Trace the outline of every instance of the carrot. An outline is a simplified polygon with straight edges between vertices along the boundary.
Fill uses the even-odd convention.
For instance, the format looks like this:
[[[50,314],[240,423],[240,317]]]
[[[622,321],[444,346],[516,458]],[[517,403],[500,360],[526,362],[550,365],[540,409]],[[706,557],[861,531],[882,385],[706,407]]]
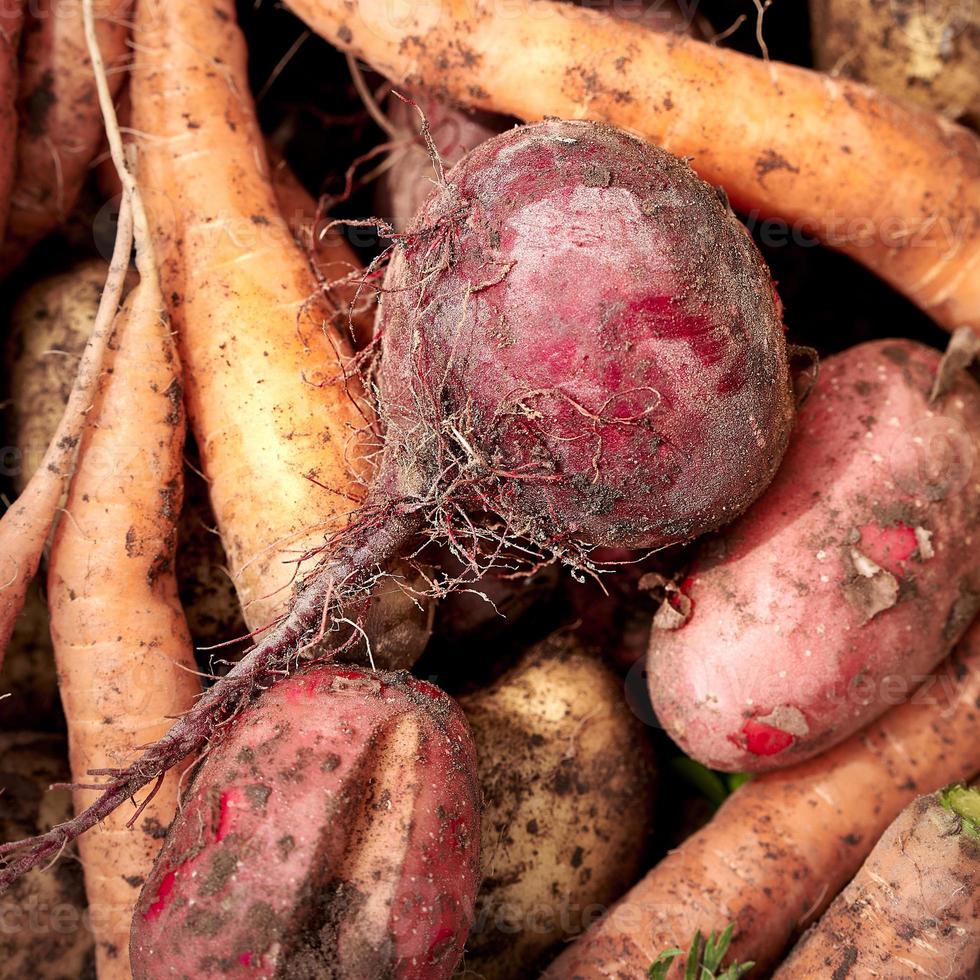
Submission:
[[[296,242],[307,255],[321,284],[326,300],[333,308],[335,325],[340,333],[348,335],[358,350],[368,345],[373,333],[376,300],[375,293],[361,284],[363,265],[340,228],[327,228],[329,221],[321,215],[317,204],[271,141],[266,140],[266,148],[271,169],[271,181],[278,208]],[[118,177],[109,158],[98,167],[97,174],[100,190],[105,198],[110,199],[119,194]],[[131,113],[128,87],[120,97],[119,115],[128,121]]]
[[[207,3],[148,1],[139,3],[134,31],[137,52],[131,84],[132,118],[140,149],[142,183],[161,263],[161,277],[185,365],[189,419],[198,443],[216,517],[248,623],[253,629],[267,626],[283,615],[294,581],[303,575],[328,534],[342,525],[363,494],[356,471],[365,472],[355,434],[372,424],[357,383],[342,376],[350,347],[334,323],[335,310],[325,299],[304,255],[278,211],[260,131],[248,91],[246,51],[230,0]]]
[[[778,218],[865,264],[945,326],[980,325],[980,224],[974,217],[980,207],[980,140],[970,132],[920,109],[895,103],[866,86],[786,64],[772,63],[550,0],[515,0],[506,4],[475,5],[464,0],[445,0],[441,4],[351,4],[342,0],[287,0],[287,6],[327,40],[363,59],[400,86],[424,85],[473,106],[535,120],[547,115],[605,120],[625,127],[679,155],[692,155],[692,165],[707,181],[724,186],[734,205],[753,216]]]
[[[22,261],[32,246],[67,218],[77,199],[103,135],[91,64],[83,38],[81,5],[79,0],[51,0],[50,4],[29,5],[33,15],[25,22],[22,54],[16,170],[6,241],[0,249],[0,278]],[[109,67],[109,85],[114,95],[125,77],[120,67],[127,58],[128,19],[132,0],[99,0],[97,13],[99,42]]]
[[[285,161],[269,146],[272,184],[279,210],[297,243],[308,254],[327,300],[334,308],[333,322],[339,334],[346,335],[356,348],[362,349],[368,345],[373,334],[375,311],[375,293],[362,285],[363,267],[355,251],[348,243],[340,226],[329,228],[329,223],[320,213],[319,207]]]
[[[105,360],[113,321],[125,283],[132,244],[132,215],[126,206],[120,212],[113,254],[91,335],[80,360],[73,388],[54,436],[37,468],[15,502],[0,519],[0,665],[29,586],[37,571],[43,550],[60,501],[67,490],[74,467],[76,450]]]
[[[68,726],[72,775],[76,783],[86,784],[88,772],[123,767],[136,755],[136,749],[159,737],[200,692],[190,637],[177,594],[173,564],[176,541],[175,521],[181,505],[183,425],[177,366],[159,292],[141,282],[116,320],[112,337],[118,347],[101,391],[97,427],[88,428],[80,446],[80,465],[53,542],[48,575],[49,608],[62,702]],[[128,933],[134,905],[161,843],[161,833],[175,813],[180,772],[176,768],[167,775],[132,830],[127,827],[133,811],[121,810],[107,817],[101,829],[79,841],[96,944],[99,978],[128,977]],[[81,811],[99,795],[96,789],[75,790],[75,811]]]
[[[96,405],[97,424],[86,428],[79,449],[79,463],[52,546],[47,577],[52,634],[67,725],[76,810],[82,811],[99,794],[98,786],[85,786],[90,775],[105,775],[129,762],[139,747],[165,733],[172,717],[189,708],[200,691],[188,628],[177,595],[175,574],[176,524],[182,501],[183,448],[185,431],[179,364],[166,315],[144,214],[131,177],[120,172],[134,213],[139,281],[113,324],[110,367],[103,377]],[[124,811],[107,816],[101,832],[86,837],[79,845],[96,944],[97,969],[100,980],[130,977],[128,943],[130,922],[143,879],[148,875],[176,806],[180,771],[176,768],[161,779],[134,815]],[[96,73],[102,76],[90,0],[86,0],[86,30]],[[114,119],[108,88],[100,81],[100,94],[111,136]],[[122,168],[122,142],[116,130],[113,157]],[[138,819],[139,830],[128,829]]]
[[[24,14],[24,0],[0,0],[0,244],[4,239],[14,173],[14,152],[18,126],[15,100],[18,83],[18,49]]]
[[[328,552],[332,575],[297,587],[288,618],[280,619],[292,582],[321,548],[324,536],[339,527],[362,494],[358,471],[367,468],[351,438],[373,423],[357,383],[339,378],[349,346],[333,325],[334,308],[322,302],[320,286],[277,209],[257,122],[246,97],[245,50],[230,0],[218,0],[208,5],[140,0],[134,32],[137,56],[131,87],[133,129],[139,134],[141,179],[165,292],[186,370],[186,400],[239,595],[246,600],[252,626],[277,622],[248,654],[133,764],[107,781],[101,797],[71,820],[29,841],[0,845],[0,893],[22,874],[52,856],[191,753],[201,751],[216,728],[256,692],[279,677],[298,649],[319,639],[331,609],[323,593],[324,583],[361,576],[395,554],[413,517],[394,516],[378,529],[374,547]]]
[[[774,976],[775,980],[832,975],[837,980],[862,977],[921,977],[965,980],[976,976],[980,958],[980,790],[958,785],[915,801],[892,823],[849,886],[838,896],[816,926],[805,936]]]
[[[973,775],[980,767],[980,745],[976,737],[980,716],[980,620],[971,629],[948,663],[907,702],[894,708],[879,721],[826,754],[795,767],[765,774],[743,785],[721,807],[712,822],[661,861],[612,910],[560,956],[545,973],[546,980],[626,980],[644,976],[655,958],[667,948],[687,948],[695,932],[721,932],[730,921],[736,925],[730,955],[740,962],[752,960],[764,970],[779,957],[795,929],[825,907],[852,876],[890,822],[917,795]]]

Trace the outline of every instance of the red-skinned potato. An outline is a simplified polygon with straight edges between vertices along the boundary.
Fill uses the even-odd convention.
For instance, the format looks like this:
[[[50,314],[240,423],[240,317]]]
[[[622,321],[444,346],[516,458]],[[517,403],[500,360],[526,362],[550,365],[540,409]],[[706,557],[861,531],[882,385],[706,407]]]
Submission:
[[[953,646],[980,607],[980,562],[977,557],[977,523],[980,507],[980,388],[966,372],[958,372],[946,394],[929,402],[941,355],[912,341],[890,340],[863,344],[828,359],[804,408],[782,467],[766,494],[745,516],[701,549],[679,598],[684,607],[666,629],[653,629],[649,657],[650,694],[661,723],[684,750],[708,766],[733,771],[761,771],[797,762],[833,745],[906,697]]]
[[[479,878],[480,802],[473,744],[465,719],[454,702],[439,689],[405,674],[374,673],[336,666],[324,666],[290,677],[268,690],[237,719],[206,756],[137,905],[130,947],[134,979],[220,976],[224,978],[325,977],[435,980],[452,975],[471,922]]]

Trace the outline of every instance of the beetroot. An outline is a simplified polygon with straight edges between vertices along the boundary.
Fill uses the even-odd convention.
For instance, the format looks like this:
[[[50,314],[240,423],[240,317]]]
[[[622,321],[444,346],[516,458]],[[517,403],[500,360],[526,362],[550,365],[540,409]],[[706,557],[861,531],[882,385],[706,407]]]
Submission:
[[[768,271],[746,232],[712,189],[675,157],[615,129],[586,122],[551,121],[515,129],[481,144],[451,171],[440,191],[426,202],[391,259],[380,314],[383,409],[389,427],[379,488],[382,499],[417,501],[442,514],[450,503],[503,517],[508,536],[526,537],[543,547],[578,540],[588,544],[659,547],[695,536],[737,517],[771,480],[787,442],[794,414],[779,310]]]
[[[656,548],[688,539],[733,519],[755,499],[771,479],[786,447],[794,412],[779,306],[769,274],[752,241],[718,194],[679,160],[614,128],[583,122],[550,121],[513,129],[478,146],[447,175],[405,234],[397,235],[379,315],[381,412],[387,426],[380,469],[357,521],[327,544],[320,566],[297,588],[290,612],[135,765],[109,774],[103,797],[74,819],[31,841],[0,846],[10,865],[0,872],[0,888],[61,848],[182,758],[203,748],[216,726],[289,668],[298,650],[325,639],[346,642],[382,565],[420,531],[447,540],[475,576],[503,551],[533,568],[557,559],[582,566],[592,545]]]
[[[479,879],[480,802],[474,745],[463,713],[445,693],[408,675],[324,667],[289,678],[259,697],[212,749],[197,776],[136,907],[130,946],[135,980],[172,977],[398,977],[404,980],[438,980],[452,975],[471,924]]]

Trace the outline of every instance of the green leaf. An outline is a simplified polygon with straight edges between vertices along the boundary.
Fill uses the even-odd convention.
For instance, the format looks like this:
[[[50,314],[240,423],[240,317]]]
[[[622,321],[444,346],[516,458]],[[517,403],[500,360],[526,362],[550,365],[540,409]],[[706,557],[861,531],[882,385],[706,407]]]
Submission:
[[[682,950],[678,948],[674,948],[663,951],[659,954],[656,960],[652,963],[648,973],[648,980],[665,980],[672,964],[675,959],[683,954]]]
[[[712,931],[706,944],[703,959],[703,967],[713,977],[720,967],[730,945],[734,928],[734,923],[730,923],[717,939],[716,934]]]
[[[706,940],[700,930],[696,931],[687,954],[684,976],[684,980],[739,980],[755,966],[754,962],[748,962],[743,964],[733,963],[719,973],[723,959],[729,951],[734,931],[734,923],[731,923],[719,934],[712,930]],[[648,970],[648,980],[666,980],[675,960],[683,954],[682,949],[672,948],[660,953]]]
[[[688,953],[685,972],[685,980],[699,980],[701,971],[700,968],[700,963],[703,946],[703,938],[700,930],[695,932],[690,949]]]
[[[727,968],[723,973],[719,975],[718,980],[739,980],[753,968],[755,964],[754,961],[749,961],[743,964],[734,963]]]
[[[729,795],[729,791],[719,775],[691,758],[685,756],[681,756],[671,760],[670,764],[672,769],[711,803],[716,808],[720,806]]]
[[[726,774],[726,782],[728,787],[729,793],[733,792],[746,783],[752,780],[753,773],[732,773]]]

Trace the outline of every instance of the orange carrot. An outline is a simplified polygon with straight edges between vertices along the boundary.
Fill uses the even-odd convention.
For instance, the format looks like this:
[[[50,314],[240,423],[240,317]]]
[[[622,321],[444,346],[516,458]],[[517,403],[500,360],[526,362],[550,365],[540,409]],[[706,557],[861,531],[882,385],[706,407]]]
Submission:
[[[144,745],[167,731],[173,717],[190,708],[200,691],[188,629],[178,598],[174,567],[177,517],[182,503],[183,450],[185,431],[179,363],[166,315],[144,209],[133,176],[127,171],[92,14],[92,0],[83,0],[85,31],[113,155],[133,214],[140,280],[113,324],[110,365],[102,379],[94,407],[97,423],[86,428],[79,447],[79,462],[52,546],[48,576],[51,629],[68,732],[76,811],[82,811],[99,791],[88,779],[125,767]],[[79,844],[96,947],[99,980],[127,980],[131,977],[128,952],[129,926],[142,881],[150,871],[165,828],[176,811],[180,768],[176,768],[160,779],[134,816],[123,810],[106,817],[101,830]]]
[[[849,886],[839,895],[817,925],[808,932],[774,976],[774,980],[827,976],[842,980],[884,977],[930,978],[946,980],[976,978],[980,964],[980,790],[957,785],[914,801],[889,827]]]
[[[614,906],[612,910],[560,956],[545,973],[546,980],[634,980],[645,975],[654,959],[667,948],[688,948],[695,931],[720,933],[730,921],[736,925],[730,955],[739,962],[754,961],[764,970],[783,952],[794,930],[813,918],[855,873],[888,824],[916,796],[973,775],[980,767],[980,745],[976,737],[980,720],[980,621],[974,624],[947,665],[906,703],[894,708],[878,722],[824,755],[798,766],[760,776],[738,789],[721,807],[712,822],[672,852]]]
[[[362,497],[358,472],[366,470],[361,432],[374,423],[357,384],[340,376],[349,347],[336,330],[315,277],[277,209],[255,116],[247,95],[244,44],[236,26],[232,0],[216,0],[205,7],[189,1],[140,0],[135,28],[137,56],[131,87],[134,131],[139,134],[140,175],[164,286],[186,367],[186,400],[236,584],[255,626],[276,623],[242,659],[131,766],[109,778],[99,799],[73,819],[31,840],[0,845],[0,892],[23,873],[53,855],[175,764],[205,746],[215,727],[282,672],[299,649],[315,644],[329,625],[345,630],[351,622],[332,599],[333,581],[346,599],[346,581],[364,582],[395,551],[416,519],[413,514],[394,514],[370,530],[376,546],[369,549],[356,543],[365,525],[354,524],[343,544],[331,549],[315,580],[290,588],[322,549],[324,535],[346,528],[347,515]]]
[[[140,136],[141,180],[161,262],[161,275],[186,371],[188,411],[210,485],[213,507],[249,626],[264,627],[283,615],[294,581],[302,576],[327,534],[341,526],[363,495],[357,472],[365,472],[357,434],[372,423],[357,383],[343,378],[343,360],[351,353],[305,257],[279,213],[247,80],[246,52],[231,0],[202,4],[186,0],[146,0],[138,5],[135,29],[136,59],[131,85],[133,127]]]
[[[0,0],[0,244],[4,239],[15,165],[14,149],[18,129],[15,99],[18,85],[18,49],[24,14],[24,0]]]
[[[980,138],[925,111],[893,102],[867,87],[794,66],[765,61],[551,0],[528,0],[482,5],[460,0],[415,5],[407,0],[354,4],[341,0],[287,0],[287,5],[327,40],[363,59],[400,86],[426,86],[473,106],[535,120],[547,115],[606,120],[633,131],[679,155],[691,155],[693,167],[708,181],[724,186],[735,206],[755,217],[783,219],[796,233],[814,236],[865,264],[946,327],[980,323]]]
[[[0,277],[10,272],[25,256],[32,246],[66,219],[73,208],[102,139],[102,122],[97,103],[91,62],[84,43],[80,0],[52,0],[48,3],[28,5],[33,14],[25,22],[19,99],[20,126],[18,131],[16,171],[6,238],[0,251]],[[124,77],[122,66],[127,57],[128,18],[132,0],[99,0],[97,7],[99,42],[108,63],[110,89],[116,93]]]
[[[98,406],[98,425],[89,428],[81,441],[79,466],[51,550],[48,579],[49,607],[62,702],[68,725],[72,774],[77,783],[90,783],[89,771],[124,767],[138,754],[137,749],[165,733],[174,717],[189,708],[200,691],[189,633],[178,598],[174,569],[176,519],[181,507],[184,423],[179,372],[159,290],[141,281],[115,321],[111,374],[105,374]],[[161,833],[175,813],[180,768],[169,772],[132,830],[126,828],[133,811],[123,809],[107,817],[100,829],[79,841],[96,946],[99,979],[129,976],[128,933],[134,905],[161,843]],[[99,794],[81,788],[74,793],[78,812]]]
[[[320,215],[318,206],[287,164],[273,149],[269,148],[272,184],[279,210],[298,244],[308,253],[327,300],[334,308],[333,322],[338,332],[347,336],[358,350],[367,346],[373,334],[376,303],[374,292],[361,284],[363,267],[355,251],[348,243],[340,226],[328,228],[329,222]]]

